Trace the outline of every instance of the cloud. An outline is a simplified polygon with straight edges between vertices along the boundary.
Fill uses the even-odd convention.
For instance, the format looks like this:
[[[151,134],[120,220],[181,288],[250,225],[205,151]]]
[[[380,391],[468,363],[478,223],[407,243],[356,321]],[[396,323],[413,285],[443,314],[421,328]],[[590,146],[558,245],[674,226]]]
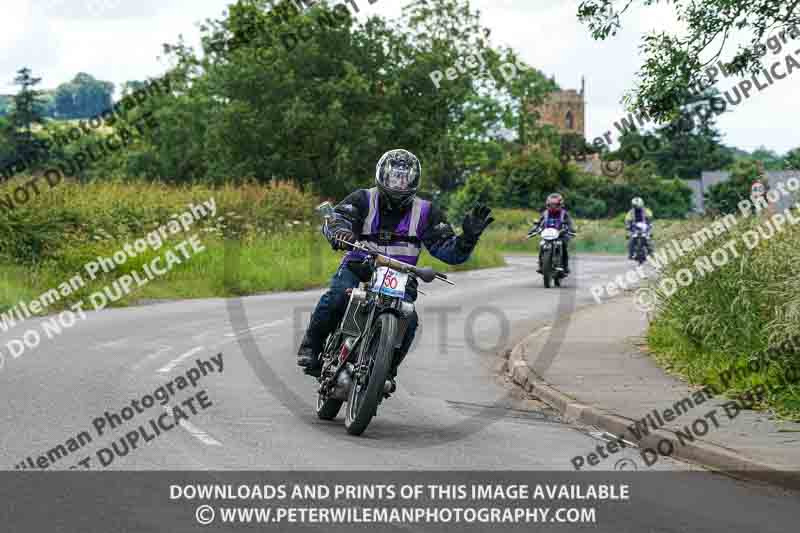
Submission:
[[[156,15],[163,2],[155,0],[30,0],[31,6],[38,15],[50,18],[70,19],[75,20],[88,19],[92,20],[125,19],[140,17],[151,17]]]

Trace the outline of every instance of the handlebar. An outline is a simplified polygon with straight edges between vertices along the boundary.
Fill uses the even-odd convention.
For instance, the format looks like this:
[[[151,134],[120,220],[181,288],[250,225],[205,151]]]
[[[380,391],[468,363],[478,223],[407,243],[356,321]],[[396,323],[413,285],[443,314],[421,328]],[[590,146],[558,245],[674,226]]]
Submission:
[[[405,273],[409,273],[414,275],[428,284],[436,279],[455,286],[455,283],[449,280],[445,274],[435,271],[429,267],[417,267],[381,254],[372,250],[358,243],[353,243],[336,237],[335,240],[352,248],[367,254],[375,259],[376,265],[390,268]]]
[[[528,233],[526,239],[529,239],[539,234],[543,231],[544,228],[540,228],[542,229],[535,230]],[[577,235],[577,232],[571,232],[565,229],[563,229],[559,231],[559,236],[566,234],[573,237]]]

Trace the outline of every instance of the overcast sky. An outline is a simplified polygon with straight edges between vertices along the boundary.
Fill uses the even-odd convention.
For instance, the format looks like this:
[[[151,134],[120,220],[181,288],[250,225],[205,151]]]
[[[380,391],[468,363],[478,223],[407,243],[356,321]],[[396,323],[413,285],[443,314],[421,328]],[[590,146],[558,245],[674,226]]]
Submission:
[[[3,6],[4,31],[0,33],[0,94],[17,92],[10,83],[17,68],[28,66],[43,79],[42,88],[53,88],[82,71],[119,85],[125,81],[159,75],[169,67],[160,57],[163,43],[176,41],[180,33],[191,44],[199,43],[198,23],[206,19],[219,17],[232,0],[6,0]],[[577,0],[473,0],[472,5],[482,10],[484,24],[492,29],[492,41],[517,49],[525,61],[548,75],[553,74],[563,88],[579,88],[582,74],[587,79],[587,136],[589,140],[611,129],[615,140],[619,136],[613,125],[625,112],[620,102],[622,95],[632,87],[640,61],[638,47],[642,33],[655,29],[679,29],[667,7],[650,8],[633,13],[618,36],[606,42],[592,41],[586,28],[576,20]],[[780,81],[763,92],[754,91],[752,97],[721,118],[719,124],[726,144],[750,150],[762,145],[782,153],[800,145],[797,123],[800,112],[798,97],[800,74]],[[369,0],[355,0],[363,12],[394,16],[400,13],[404,1],[380,0],[370,7]],[[778,56],[769,55],[770,63],[800,48],[800,38]],[[737,82],[730,78],[719,81],[718,88],[725,91]]]

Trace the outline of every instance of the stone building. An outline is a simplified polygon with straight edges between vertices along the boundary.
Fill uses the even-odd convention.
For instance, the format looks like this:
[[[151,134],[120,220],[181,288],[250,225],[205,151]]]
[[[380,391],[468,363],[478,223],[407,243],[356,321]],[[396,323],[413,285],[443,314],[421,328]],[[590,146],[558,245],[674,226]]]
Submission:
[[[558,129],[559,133],[577,133],[585,137],[585,102],[584,98],[585,90],[585,79],[581,78],[581,92],[571,89],[551,92],[543,104],[533,107],[532,110],[539,113],[539,123],[551,125]]]

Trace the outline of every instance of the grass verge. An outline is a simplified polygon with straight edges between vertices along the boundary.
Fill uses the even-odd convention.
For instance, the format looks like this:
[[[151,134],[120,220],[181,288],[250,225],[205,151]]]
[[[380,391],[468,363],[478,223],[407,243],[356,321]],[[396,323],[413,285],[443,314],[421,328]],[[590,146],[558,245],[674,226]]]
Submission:
[[[800,285],[797,280],[800,275],[800,226],[784,225],[779,232],[770,230],[771,221],[766,215],[742,219],[727,232],[716,236],[701,246],[668,264],[654,283],[659,300],[656,316],[648,330],[648,342],[656,360],[669,369],[684,376],[693,383],[713,386],[732,395],[750,392],[760,386],[768,391],[759,407],[772,409],[780,417],[800,421]],[[724,246],[730,247],[726,262],[717,252],[718,267],[701,275],[697,264]],[[681,270],[685,280],[688,272],[694,276],[693,282],[673,288],[663,283],[665,278],[679,279]],[[800,218],[800,213],[793,209],[794,216]]]
[[[299,290],[326,285],[341,259],[343,253],[332,251],[320,234],[313,215],[314,198],[285,183],[266,185],[247,184],[215,188],[199,185],[176,187],[150,183],[103,182],[86,184],[67,183],[33,198],[31,202],[11,210],[0,211],[0,311],[6,311],[20,301],[28,302],[78,274],[82,275],[85,285],[47,308],[44,312],[52,312],[86,299],[126,273],[142,273],[144,265],[192,234],[197,234],[205,249],[111,305],[124,306],[143,300],[234,296],[286,290]],[[215,216],[202,220],[187,233],[179,232],[160,250],[150,249],[91,281],[83,266],[100,256],[108,257],[168,221],[171,215],[185,211],[189,204],[202,202],[214,197],[218,208]],[[464,265],[446,265],[424,253],[420,263],[446,272],[500,266],[504,264],[502,252],[482,242]],[[226,284],[226,260],[238,283]],[[229,247],[231,242],[239,243],[238,249]],[[238,254],[238,265],[230,262]]]

